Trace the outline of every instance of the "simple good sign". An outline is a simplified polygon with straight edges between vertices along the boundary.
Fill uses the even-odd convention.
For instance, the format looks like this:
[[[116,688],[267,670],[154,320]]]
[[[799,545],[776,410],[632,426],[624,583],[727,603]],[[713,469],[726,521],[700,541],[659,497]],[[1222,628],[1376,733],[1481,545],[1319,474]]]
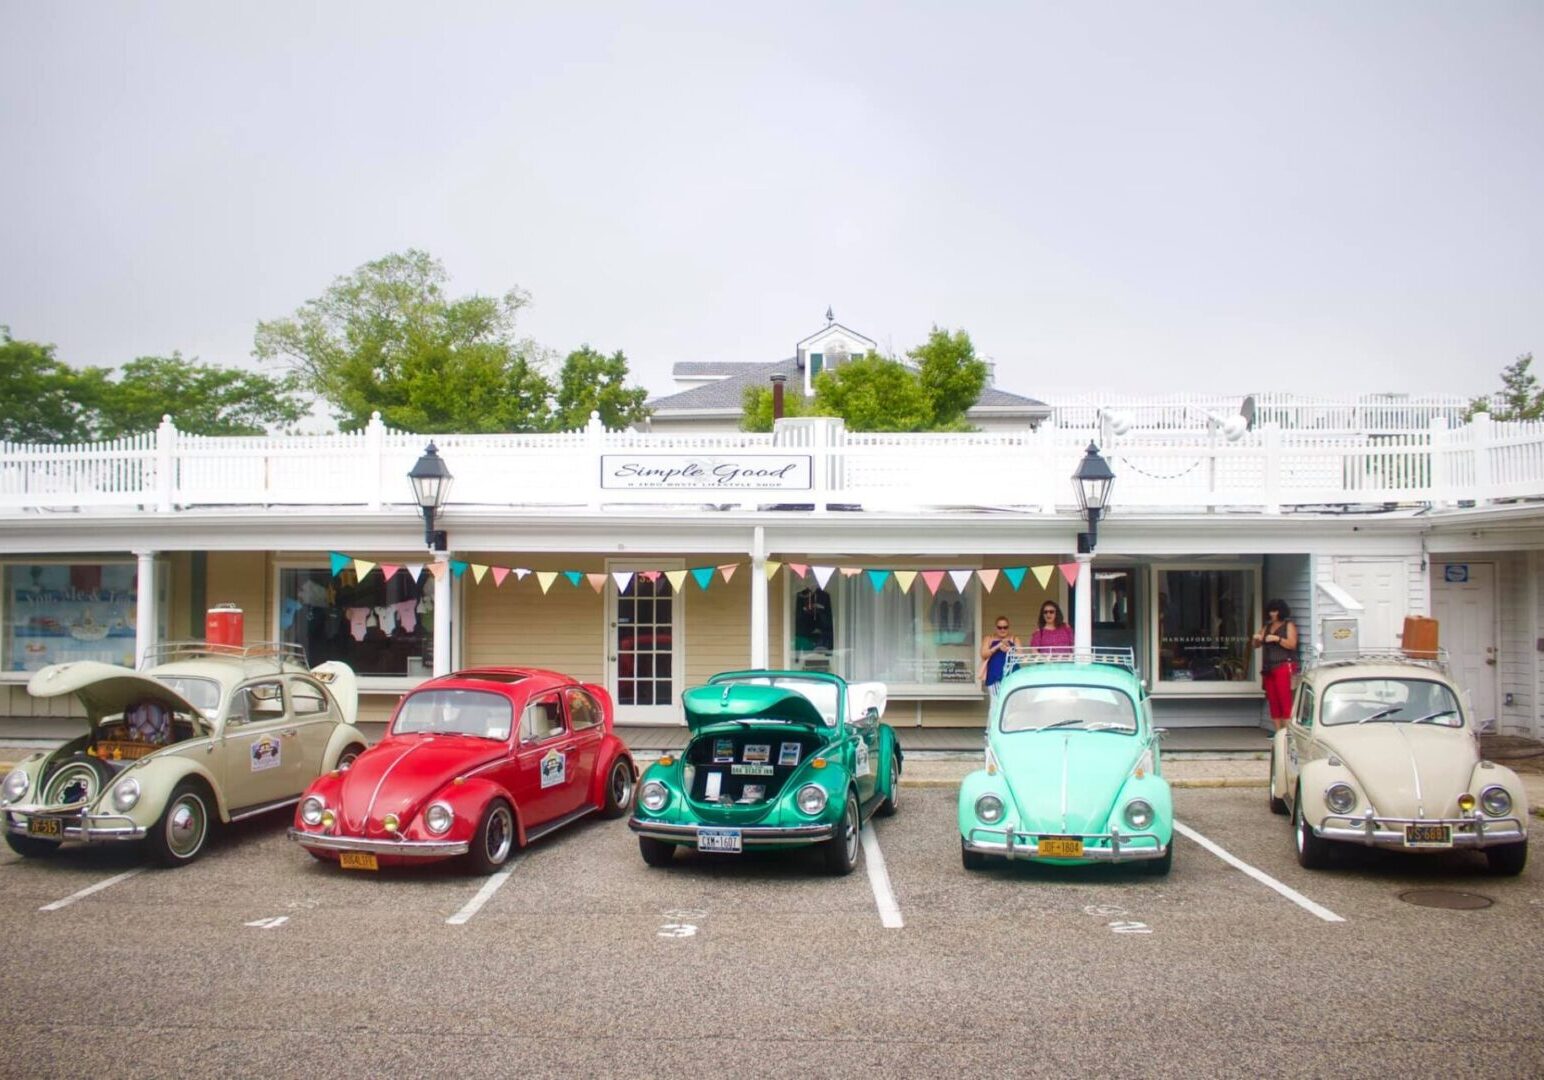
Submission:
[[[610,490],[691,489],[714,490],[809,490],[812,485],[812,458],[808,455],[763,455],[759,454],[716,456],[654,454],[601,455],[601,487]]]

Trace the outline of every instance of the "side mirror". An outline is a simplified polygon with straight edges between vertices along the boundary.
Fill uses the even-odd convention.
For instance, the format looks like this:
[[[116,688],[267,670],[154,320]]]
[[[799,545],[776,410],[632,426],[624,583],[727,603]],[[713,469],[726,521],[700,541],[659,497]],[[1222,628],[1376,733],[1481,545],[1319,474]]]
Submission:
[[[1154,737],[1160,740],[1167,737],[1169,733],[1169,728],[1154,728]]]

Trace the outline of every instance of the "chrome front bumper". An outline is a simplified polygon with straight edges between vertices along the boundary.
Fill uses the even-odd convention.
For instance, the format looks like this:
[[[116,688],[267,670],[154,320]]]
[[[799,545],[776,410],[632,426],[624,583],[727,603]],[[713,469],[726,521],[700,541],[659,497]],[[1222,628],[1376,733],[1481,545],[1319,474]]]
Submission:
[[[1105,834],[1054,834],[1057,839],[1080,839],[1084,843],[1083,856],[1039,856],[1038,838],[1054,835],[1047,833],[1029,833],[1011,829],[998,830],[976,827],[963,839],[966,849],[973,852],[1003,857],[1011,860],[1019,858],[1030,859],[1042,858],[1075,859],[1079,861],[1119,863],[1162,858],[1167,851],[1155,833],[1145,832],[1126,834],[1115,831]],[[1151,841],[1152,847],[1130,847],[1131,842]],[[1095,843],[1108,846],[1090,846]]]
[[[4,814],[4,827],[10,834],[44,840],[57,839],[92,843],[143,839],[149,831],[124,815],[94,815],[81,812],[78,806],[63,809],[30,805],[6,807],[0,813]],[[29,832],[28,822],[34,816],[62,821],[62,834],[57,838]]]
[[[289,838],[306,847],[341,852],[368,852],[377,854],[413,858],[447,857],[466,854],[470,847],[470,842],[390,840],[340,836],[307,832],[291,826],[288,833]]]
[[[806,844],[830,839],[836,833],[833,825],[818,825],[787,827],[739,827],[731,825],[701,827],[708,828],[739,828],[742,847],[772,847]],[[679,843],[696,843],[699,826],[670,824],[631,817],[628,826],[641,836]]]
[[[1425,844],[1406,846],[1404,827],[1408,825],[1451,826],[1452,848],[1478,848],[1526,841],[1526,833],[1522,820],[1517,817],[1487,818],[1477,809],[1472,817],[1434,819],[1377,817],[1370,808],[1360,817],[1345,815],[1328,815],[1314,830],[1316,835],[1325,839],[1415,851],[1428,850],[1436,851],[1449,850],[1448,846]]]

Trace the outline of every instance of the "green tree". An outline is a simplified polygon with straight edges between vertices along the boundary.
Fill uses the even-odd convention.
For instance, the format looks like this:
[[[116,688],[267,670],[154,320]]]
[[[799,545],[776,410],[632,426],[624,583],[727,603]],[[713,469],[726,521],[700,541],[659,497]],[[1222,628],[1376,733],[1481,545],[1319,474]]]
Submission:
[[[623,429],[647,418],[650,412],[643,406],[648,394],[646,388],[626,386],[629,369],[624,353],[620,350],[608,357],[586,345],[567,355],[558,377],[553,425],[558,430],[573,430],[587,425],[592,411],[596,412],[607,429]]]
[[[543,370],[548,360],[532,342],[514,338],[516,315],[529,302],[525,293],[513,288],[500,297],[471,296],[453,300],[444,293],[448,277],[441,263],[423,251],[411,250],[373,261],[334,281],[324,294],[303,304],[291,317],[258,323],[254,352],[262,360],[287,364],[298,373],[302,384],[329,402],[341,426],[352,429],[367,422],[371,412],[378,409],[387,425],[428,433],[544,430],[550,423],[553,387]]]
[[[815,379],[815,414],[842,417],[851,431],[916,432],[931,430],[932,406],[927,393],[916,373],[900,362],[871,353],[822,372]]]
[[[31,443],[63,443],[87,441],[94,437],[94,399],[102,381],[101,374],[78,371],[54,357],[55,346],[13,339],[8,327],[0,326],[0,440]]]
[[[931,414],[927,430],[969,430],[964,415],[979,399],[987,381],[987,365],[976,357],[972,341],[964,330],[956,330],[952,334],[934,325],[926,342],[908,354],[916,366],[917,378],[928,400]]]
[[[308,411],[292,374],[277,379],[261,373],[201,364],[173,352],[170,357],[141,357],[131,361],[101,383],[97,396],[95,425],[98,437],[106,439],[155,430],[164,415],[170,415],[180,432],[207,435],[254,435],[298,421]]]
[[[1503,421],[1532,420],[1544,418],[1544,389],[1540,388],[1537,378],[1530,370],[1533,359],[1531,352],[1520,356],[1501,373],[1503,388],[1499,396],[1502,404],[1497,409],[1489,396],[1480,396],[1472,400],[1465,413],[1466,421],[1479,412],[1489,412],[1493,419]]]
[[[771,433],[774,429],[773,404],[773,392],[771,387],[766,385],[755,385],[744,388],[740,429],[747,432]],[[795,417],[815,415],[813,399],[807,397],[793,383],[785,384],[783,417]]]

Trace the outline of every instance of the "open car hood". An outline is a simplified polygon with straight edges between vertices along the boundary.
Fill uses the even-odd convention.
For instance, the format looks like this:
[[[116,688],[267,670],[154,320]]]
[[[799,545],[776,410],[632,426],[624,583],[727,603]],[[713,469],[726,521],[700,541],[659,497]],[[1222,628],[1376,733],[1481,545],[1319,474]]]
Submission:
[[[165,684],[146,674],[125,667],[94,661],[77,661],[47,666],[36,672],[28,682],[27,690],[33,697],[50,698],[73,694],[80,702],[93,722],[103,717],[121,713],[129,707],[140,702],[153,701],[176,713],[191,715],[203,723],[204,713]]]
[[[682,695],[687,724],[694,733],[723,723],[767,721],[799,725],[815,731],[831,731],[814,704],[798,691],[783,687],[748,684],[728,683],[691,688]]]

